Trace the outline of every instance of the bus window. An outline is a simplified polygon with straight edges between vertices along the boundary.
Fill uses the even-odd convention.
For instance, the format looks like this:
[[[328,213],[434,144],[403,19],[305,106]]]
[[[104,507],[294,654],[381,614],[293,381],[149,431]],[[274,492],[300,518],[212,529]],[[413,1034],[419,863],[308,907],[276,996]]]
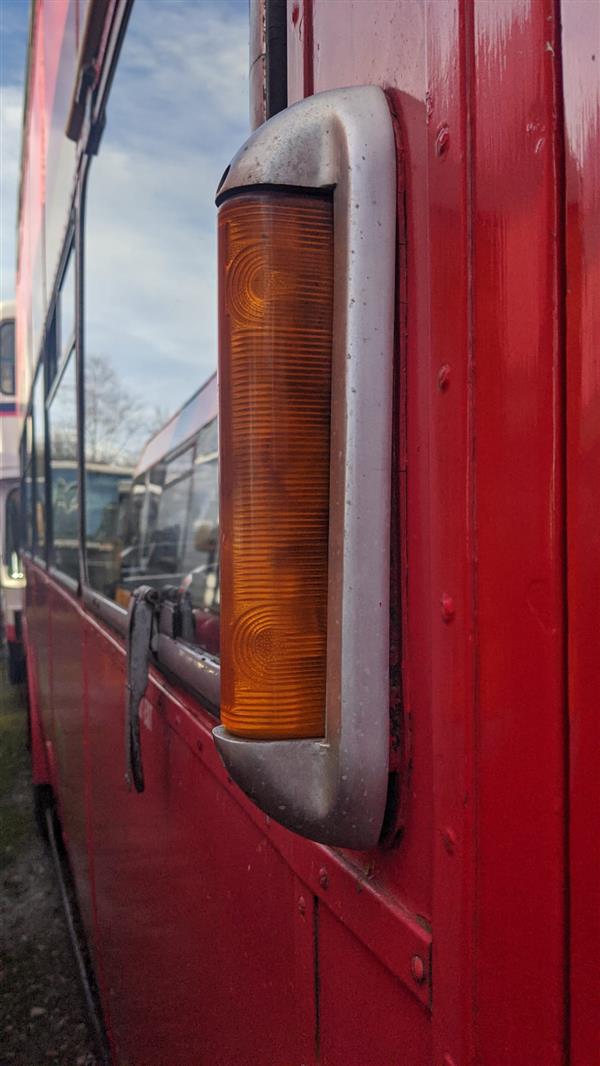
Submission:
[[[148,536],[147,549],[146,572],[153,584],[172,583],[174,578],[179,579],[181,575],[183,539],[188,515],[193,455],[193,450],[188,448],[185,452],[165,464],[162,490],[157,502],[156,515]]]
[[[75,257],[71,251],[63,277],[60,294],[59,317],[56,348],[59,362],[75,345]]]
[[[184,575],[182,587],[189,592],[194,610],[196,642],[212,654],[218,654],[219,644],[218,491],[217,424],[216,419],[198,439],[192,480],[190,504],[183,555],[183,567]]]
[[[45,422],[44,389],[44,368],[42,362],[39,367],[34,387],[33,402],[34,469],[34,491],[33,495],[34,513],[34,544],[36,552],[43,558],[45,553],[46,533],[45,474]]]
[[[21,562],[20,545],[21,541],[20,530],[20,512],[19,489],[14,487],[7,495],[6,506],[5,557],[9,578],[17,580],[23,577],[23,570]]]
[[[247,133],[248,0],[222,0],[214,6],[193,1],[135,0],[109,97],[99,153],[90,164],[86,197],[84,285],[84,432],[86,475],[86,560],[88,584],[125,607],[131,589],[142,582],[174,585],[201,564],[199,556],[184,564],[194,454],[154,466],[134,485],[128,507],[122,488],[137,466],[146,443],[208,378],[217,365],[215,193],[226,160]],[[118,519],[103,540],[101,564],[98,557],[98,498],[91,479],[101,465],[114,471],[110,507]],[[218,57],[226,40],[227,71],[198,62],[197,56],[208,46]]]
[[[146,476],[135,481],[129,504],[130,514],[122,556],[119,602],[125,603],[132,588],[141,583],[151,584],[157,587],[179,585],[182,575],[182,550],[188,514],[193,456],[193,449],[188,447],[184,452],[152,468]]]
[[[26,417],[21,446],[22,466],[22,494],[21,503],[23,526],[23,548],[31,553],[33,545],[33,531],[34,517],[33,513],[32,454],[32,416],[30,412]]]
[[[52,562],[55,568],[74,580],[79,579],[79,562],[78,557],[79,527],[77,453],[76,381],[75,360],[73,354],[69,359],[51,399],[48,411],[50,458],[52,523]]]
[[[0,392],[4,395],[13,396],[15,393],[15,326],[13,320],[6,320],[0,324]]]

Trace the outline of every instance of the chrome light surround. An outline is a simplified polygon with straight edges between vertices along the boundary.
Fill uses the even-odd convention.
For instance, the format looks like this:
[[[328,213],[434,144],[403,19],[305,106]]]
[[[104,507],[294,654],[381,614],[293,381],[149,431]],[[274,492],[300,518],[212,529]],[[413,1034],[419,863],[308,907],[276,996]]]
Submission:
[[[259,127],[234,158],[219,187],[217,204],[237,190],[263,186],[309,189],[333,188],[334,218],[334,283],[326,711],[326,737],[308,740],[258,741],[236,738],[219,725],[213,732],[216,745],[231,776],[262,810],[293,831],[326,844],[362,849],[375,846],[380,836],[387,794],[389,737],[389,610],[391,495],[392,385],[395,269],[396,157],[392,120],[384,92],[376,86],[326,91],[296,104]]]

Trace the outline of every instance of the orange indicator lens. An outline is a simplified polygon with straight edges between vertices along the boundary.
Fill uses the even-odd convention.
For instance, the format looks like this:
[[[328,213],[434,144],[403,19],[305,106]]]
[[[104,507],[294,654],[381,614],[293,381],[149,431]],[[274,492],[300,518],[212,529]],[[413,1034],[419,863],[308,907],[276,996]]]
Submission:
[[[333,273],[333,208],[331,198],[270,191],[237,195],[226,201],[219,210],[219,322],[221,533],[221,716],[223,724],[232,734],[252,739],[285,739],[322,736],[325,730],[326,646]]]

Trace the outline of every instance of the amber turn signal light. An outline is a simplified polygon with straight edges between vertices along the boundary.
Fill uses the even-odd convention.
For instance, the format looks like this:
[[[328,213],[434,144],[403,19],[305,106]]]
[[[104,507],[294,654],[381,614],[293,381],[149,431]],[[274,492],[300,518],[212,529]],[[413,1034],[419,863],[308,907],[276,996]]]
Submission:
[[[221,615],[221,720],[230,734],[253,739],[288,739],[324,736],[325,728],[333,267],[333,208],[331,196],[267,190],[232,195],[219,209],[219,308]]]

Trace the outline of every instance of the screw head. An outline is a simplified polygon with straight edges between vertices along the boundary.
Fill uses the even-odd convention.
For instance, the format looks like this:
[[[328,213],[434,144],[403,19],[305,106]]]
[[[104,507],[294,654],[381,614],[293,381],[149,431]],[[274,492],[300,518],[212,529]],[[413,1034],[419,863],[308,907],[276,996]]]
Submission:
[[[442,618],[445,623],[449,623],[453,620],[455,613],[455,606],[453,598],[445,592],[441,598],[441,610]]]
[[[423,959],[418,955],[414,955],[411,959],[411,972],[414,979],[419,985],[425,981],[425,965]]]
[[[449,855],[453,854],[456,846],[456,835],[450,827],[447,827],[443,833],[443,841],[445,850]]]

